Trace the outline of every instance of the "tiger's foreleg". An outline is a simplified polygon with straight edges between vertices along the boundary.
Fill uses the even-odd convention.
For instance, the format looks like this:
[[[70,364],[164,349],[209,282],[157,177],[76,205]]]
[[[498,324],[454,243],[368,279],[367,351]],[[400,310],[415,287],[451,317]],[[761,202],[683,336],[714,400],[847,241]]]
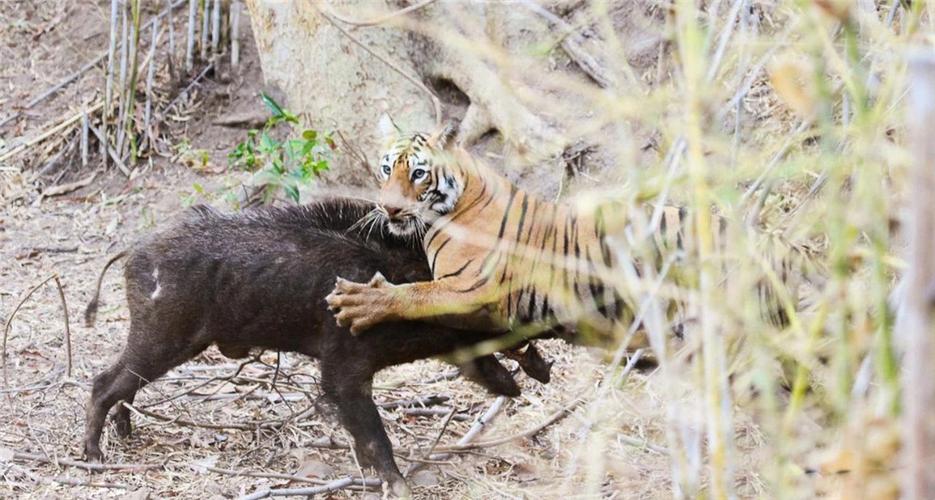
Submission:
[[[356,335],[382,322],[408,320],[434,320],[452,327],[474,328],[479,322],[472,321],[473,313],[483,313],[488,306],[495,305],[496,300],[485,287],[467,291],[463,290],[464,283],[458,280],[445,279],[396,285],[389,282],[379,272],[367,284],[357,283],[338,278],[334,291],[326,297],[329,308],[335,311],[335,318],[339,326],[350,327],[351,333]],[[459,323],[449,324],[451,320]]]

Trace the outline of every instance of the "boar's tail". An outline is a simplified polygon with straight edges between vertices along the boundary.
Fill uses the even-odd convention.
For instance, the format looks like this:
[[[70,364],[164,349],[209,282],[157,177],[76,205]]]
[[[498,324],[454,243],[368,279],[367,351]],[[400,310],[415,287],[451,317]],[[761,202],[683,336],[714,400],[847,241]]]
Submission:
[[[90,327],[94,325],[99,304],[99,297],[103,279],[106,272],[113,263],[127,255],[127,250],[124,250],[114,256],[107,261],[99,275],[93,297],[87,306],[84,315],[86,327]]]

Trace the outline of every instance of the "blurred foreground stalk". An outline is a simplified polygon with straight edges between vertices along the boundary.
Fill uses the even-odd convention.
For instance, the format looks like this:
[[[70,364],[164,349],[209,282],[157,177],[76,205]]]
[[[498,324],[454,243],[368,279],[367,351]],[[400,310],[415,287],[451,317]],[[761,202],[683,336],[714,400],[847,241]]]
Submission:
[[[906,357],[903,377],[905,474],[903,488],[904,499],[935,499],[935,476],[930,469],[935,457],[935,382],[932,378],[931,360],[935,354],[933,319],[935,319],[935,243],[935,142],[931,138],[930,125],[935,122],[935,50],[921,50],[911,54],[909,63],[911,95],[908,116],[914,163],[910,173],[909,268],[906,277],[907,282],[903,299],[905,308],[900,322],[906,343]]]

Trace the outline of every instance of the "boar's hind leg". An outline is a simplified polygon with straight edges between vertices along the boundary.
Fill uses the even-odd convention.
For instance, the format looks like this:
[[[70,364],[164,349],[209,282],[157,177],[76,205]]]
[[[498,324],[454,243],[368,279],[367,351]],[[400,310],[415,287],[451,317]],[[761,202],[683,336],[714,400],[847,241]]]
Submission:
[[[94,379],[91,396],[86,410],[85,455],[88,460],[100,461],[104,458],[98,445],[107,413],[119,401],[132,402],[137,391],[147,384],[206,348],[206,345],[174,346],[169,343],[155,342],[144,333],[131,332],[127,345],[119,360],[112,366]],[[126,437],[131,433],[129,410],[121,404],[113,417],[119,435]]]
[[[409,490],[393,458],[392,445],[387,436],[381,419],[371,396],[372,386],[372,373],[361,373],[361,368],[348,366],[346,362],[329,361],[329,356],[322,359],[321,367],[322,375],[321,382],[325,395],[332,400],[337,408],[339,419],[354,439],[354,451],[362,465],[373,466],[394,495],[407,495]]]

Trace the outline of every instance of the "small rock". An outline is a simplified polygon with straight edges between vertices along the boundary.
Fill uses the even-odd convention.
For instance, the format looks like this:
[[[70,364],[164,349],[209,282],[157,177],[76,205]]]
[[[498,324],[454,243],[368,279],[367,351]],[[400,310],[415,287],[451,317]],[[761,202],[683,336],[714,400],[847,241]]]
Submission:
[[[416,471],[416,473],[408,479],[410,483],[415,486],[426,487],[430,487],[438,485],[440,481],[438,474],[434,471],[427,469]]]

